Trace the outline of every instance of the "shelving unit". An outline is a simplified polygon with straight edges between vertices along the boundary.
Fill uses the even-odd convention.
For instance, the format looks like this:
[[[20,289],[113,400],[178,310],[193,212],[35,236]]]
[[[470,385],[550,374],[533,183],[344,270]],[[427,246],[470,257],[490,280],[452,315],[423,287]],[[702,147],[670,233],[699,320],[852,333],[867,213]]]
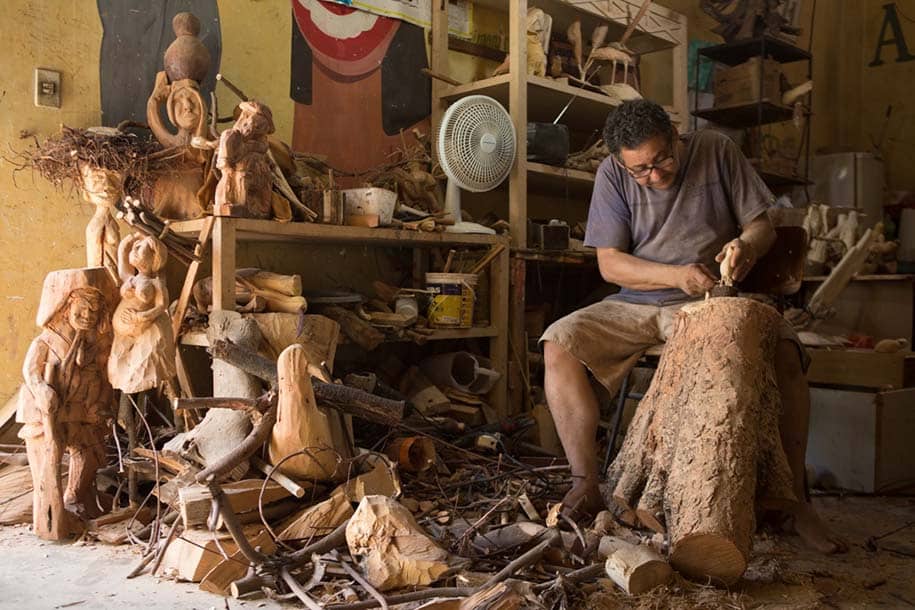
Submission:
[[[235,297],[236,245],[240,242],[271,243],[282,242],[315,245],[345,245],[412,249],[415,287],[420,287],[427,267],[425,252],[428,248],[461,246],[486,248],[498,244],[508,245],[508,238],[503,236],[450,233],[429,233],[383,228],[368,228],[307,223],[280,223],[275,221],[225,217],[215,217],[213,221],[211,253],[214,310],[234,310]],[[508,291],[509,251],[506,247],[489,266],[490,322],[488,326],[465,329],[436,329],[428,336],[428,340],[488,339],[490,359],[501,377],[489,394],[489,401],[498,414],[507,414],[508,334]],[[204,219],[170,223],[171,230],[179,234],[197,237],[204,225]],[[209,345],[204,332],[189,332],[182,339],[182,344],[203,347]]]
[[[556,265],[596,265],[594,252],[529,250],[527,241],[528,193],[534,193],[588,203],[594,183],[594,174],[527,161],[526,125],[530,121],[552,122],[568,103],[570,107],[560,120],[573,132],[588,134],[602,129],[608,113],[623,100],[576,86],[568,80],[528,75],[526,69],[526,14],[532,3],[527,0],[475,0],[476,4],[508,14],[509,52],[509,73],[458,86],[433,81],[433,127],[437,126],[447,105],[465,96],[479,94],[493,97],[508,109],[517,134],[516,161],[506,185],[512,250],[510,315],[512,355],[523,372],[527,369],[524,324],[526,263],[534,261]],[[666,106],[674,119],[682,122],[688,115],[686,63],[687,53],[687,20],[685,16],[653,3],[626,45],[641,55],[668,49],[671,53],[672,103]],[[564,32],[574,20],[581,19],[584,38],[588,39],[593,28],[604,23],[609,26],[607,42],[618,40],[642,4],[641,0],[539,0],[535,5],[553,18],[553,32]],[[431,66],[434,71],[447,74],[447,2],[433,3]],[[513,413],[519,411],[524,400],[516,391],[512,396]],[[564,218],[563,207],[557,206],[553,217]]]
[[[702,48],[698,51],[697,63],[704,59],[729,66],[736,66],[755,57],[767,58],[782,64],[804,61],[808,63],[807,77],[812,79],[812,58],[811,53],[769,35]],[[793,108],[782,104],[780,99],[775,100],[763,97],[753,102],[699,109],[697,96],[692,115],[722,126],[737,129],[761,128],[765,125],[792,120],[794,113]],[[779,188],[809,184],[806,176],[788,175],[778,173],[757,164],[757,172],[770,188]],[[762,138],[757,138],[757,145],[748,157],[762,160]],[[810,142],[810,121],[806,120],[805,130],[803,155]],[[759,72],[759,93],[764,91],[764,69],[761,65]],[[698,92],[699,66],[696,66],[694,87]]]

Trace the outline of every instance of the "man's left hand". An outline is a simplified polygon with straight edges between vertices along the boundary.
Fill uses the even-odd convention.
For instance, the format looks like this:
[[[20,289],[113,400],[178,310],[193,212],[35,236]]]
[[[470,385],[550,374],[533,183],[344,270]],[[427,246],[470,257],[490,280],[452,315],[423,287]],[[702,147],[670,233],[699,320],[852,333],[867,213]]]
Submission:
[[[716,262],[722,262],[727,254],[728,250],[731,250],[730,263],[731,268],[729,276],[735,281],[741,281],[749,272],[758,259],[755,250],[751,244],[739,238],[735,238],[726,244],[715,258]]]

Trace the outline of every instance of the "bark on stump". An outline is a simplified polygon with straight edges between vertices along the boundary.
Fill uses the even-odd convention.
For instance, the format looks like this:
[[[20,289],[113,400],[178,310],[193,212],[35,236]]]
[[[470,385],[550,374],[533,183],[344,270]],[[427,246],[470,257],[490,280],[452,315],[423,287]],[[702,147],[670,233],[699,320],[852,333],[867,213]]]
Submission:
[[[672,565],[687,577],[727,584],[735,582],[745,570],[755,526],[755,507],[763,503],[774,507],[795,501],[790,470],[779,437],[780,398],[773,367],[781,319],[776,309],[750,299],[721,297],[686,306],[679,314],[650,389],[637,409],[621,450],[607,473],[615,502],[625,510],[634,511],[642,525],[669,534]]]

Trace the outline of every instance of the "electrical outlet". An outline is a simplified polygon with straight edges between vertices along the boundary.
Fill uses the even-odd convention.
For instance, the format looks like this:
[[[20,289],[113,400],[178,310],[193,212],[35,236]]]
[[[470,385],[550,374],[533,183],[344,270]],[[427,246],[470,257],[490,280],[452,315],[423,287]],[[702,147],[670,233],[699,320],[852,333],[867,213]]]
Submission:
[[[60,108],[61,104],[61,93],[60,89],[61,77],[61,73],[57,71],[36,68],[34,82],[34,105],[41,107],[47,107]]]

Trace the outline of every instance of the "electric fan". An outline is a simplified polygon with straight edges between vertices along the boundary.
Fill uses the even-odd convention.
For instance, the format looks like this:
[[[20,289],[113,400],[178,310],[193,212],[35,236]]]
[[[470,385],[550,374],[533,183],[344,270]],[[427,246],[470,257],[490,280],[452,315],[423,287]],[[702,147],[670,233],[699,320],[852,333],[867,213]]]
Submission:
[[[509,114],[498,101],[487,96],[473,95],[461,99],[450,106],[444,114],[438,134],[438,153],[440,163],[448,179],[444,209],[454,217],[455,225],[447,227],[448,231],[466,233],[495,233],[492,229],[478,224],[463,221],[461,215],[460,189],[475,192],[487,191],[496,187],[507,177],[515,158],[516,134]]]

